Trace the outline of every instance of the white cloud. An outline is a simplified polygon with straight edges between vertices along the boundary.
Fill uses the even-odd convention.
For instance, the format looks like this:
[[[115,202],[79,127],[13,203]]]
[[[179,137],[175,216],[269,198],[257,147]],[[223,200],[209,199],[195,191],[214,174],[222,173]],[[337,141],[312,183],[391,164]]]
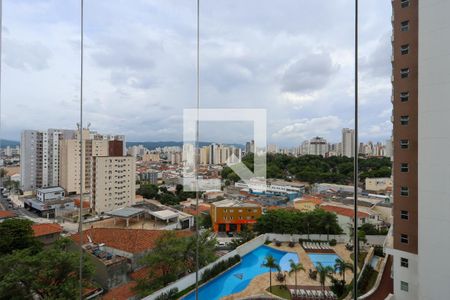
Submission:
[[[329,137],[331,132],[338,131],[342,126],[342,121],[338,117],[334,116],[325,116],[316,118],[299,120],[298,122],[288,125],[280,129],[273,134],[273,138],[295,138],[300,141],[302,140],[309,139],[314,136]]]

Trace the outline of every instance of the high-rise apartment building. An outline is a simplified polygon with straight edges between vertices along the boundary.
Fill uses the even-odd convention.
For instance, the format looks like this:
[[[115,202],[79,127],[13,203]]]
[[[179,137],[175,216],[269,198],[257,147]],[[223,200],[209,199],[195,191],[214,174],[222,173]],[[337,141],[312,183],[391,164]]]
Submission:
[[[354,157],[355,155],[355,144],[354,146],[355,140],[355,131],[352,129],[347,128],[343,128],[342,131],[342,155],[348,157]]]
[[[49,129],[48,131],[26,130],[21,133],[21,153],[20,157],[21,169],[21,180],[22,190],[29,191],[39,188],[51,186],[57,186],[59,183],[59,148],[60,140],[71,137],[75,134],[75,130]]]
[[[212,164],[221,165],[226,164],[228,160],[232,158],[233,154],[236,157],[233,162],[237,162],[241,161],[241,149],[231,146],[219,145],[214,143],[208,146],[205,146],[199,149],[199,160],[200,164],[205,164],[203,165]]]
[[[110,156],[122,156],[123,152],[123,141],[119,140],[108,140],[109,136],[103,136],[95,132],[91,132],[87,129],[83,130],[82,138],[84,150],[81,167],[82,167],[84,185],[83,186],[83,192],[90,192],[92,184],[93,162],[93,158],[101,156],[101,157]],[[74,134],[73,138],[61,140],[60,145],[60,166],[59,170],[60,178],[59,185],[65,189],[68,194],[76,194],[80,193],[80,150],[79,133],[78,131]]]
[[[47,131],[27,130],[23,131],[21,135],[21,177],[22,189],[26,191],[33,191],[39,188],[54,186],[60,186],[64,188],[68,194],[79,193],[80,177],[79,169],[80,165],[80,145],[77,130],[53,129],[48,129]],[[101,156],[121,156],[123,153],[123,141],[117,139],[123,136],[104,136],[86,129],[83,132],[83,145],[85,149],[82,167],[84,174],[84,191],[89,192],[91,184],[92,162],[92,157]]]
[[[393,107],[393,159],[394,197],[392,243],[388,245],[387,252],[393,256],[394,299],[447,299],[450,294],[448,267],[448,254],[450,250],[450,219],[448,215],[450,208],[449,193],[446,188],[449,184],[448,148],[450,136],[448,116],[450,112],[450,20],[447,15],[450,10],[450,1],[424,0],[392,0],[393,12],[392,20],[393,30],[392,42],[393,54],[392,61]]]
[[[308,154],[313,155],[320,155],[325,156],[325,155],[328,151],[328,144],[326,140],[326,139],[319,137],[313,137],[309,142],[309,149]]]
[[[97,156],[92,158],[92,206],[96,213],[101,214],[108,211],[132,205],[135,201],[135,165],[135,157],[115,156]]]

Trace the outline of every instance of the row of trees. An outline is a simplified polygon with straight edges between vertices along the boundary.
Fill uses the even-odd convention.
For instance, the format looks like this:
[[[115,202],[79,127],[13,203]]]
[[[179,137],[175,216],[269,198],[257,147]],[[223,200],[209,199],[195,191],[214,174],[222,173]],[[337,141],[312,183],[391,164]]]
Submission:
[[[322,289],[326,288],[325,287],[326,279],[328,278],[332,281],[335,292],[338,296],[341,296],[345,290],[339,291],[334,287],[342,285],[345,289],[345,274],[346,270],[353,270],[353,265],[347,262],[340,258],[335,260],[334,268],[330,266],[326,266],[319,262],[316,266],[316,269],[318,276]],[[272,270],[278,271],[277,279],[281,281],[285,280],[281,273],[281,269],[275,258],[271,255],[267,255],[262,266],[268,268],[269,268],[269,288],[272,292]],[[290,262],[290,266],[289,275],[294,274],[295,284],[296,291],[298,288],[298,273],[302,271],[305,272],[305,269],[301,263],[296,263],[291,258]],[[337,273],[343,278],[341,280],[336,279],[333,275]]]
[[[336,214],[319,209],[308,212],[302,212],[295,210],[287,210],[280,209],[269,211],[258,218],[254,230],[260,233],[300,234],[308,234],[308,239],[310,234],[340,234],[343,232],[341,227],[339,226]]]
[[[321,156],[307,155],[296,157],[283,154],[267,154],[267,178],[277,178],[289,180],[293,178],[311,183],[318,183],[325,182],[343,184],[351,183],[353,179],[353,158],[343,157],[330,157],[326,158]],[[368,177],[387,177],[391,176],[391,162],[389,158],[365,158],[359,157],[359,163],[360,177],[361,181]],[[224,179],[235,182],[239,180],[239,176],[232,171],[229,167],[225,167],[221,174]],[[253,169],[253,154],[249,154],[243,158],[243,162],[248,168]]]
[[[174,281],[180,277],[195,271],[195,264],[197,235],[185,237],[180,237],[175,231],[166,231],[157,239],[154,249],[142,259],[142,263],[148,268],[149,272],[147,276],[143,279],[138,281],[136,291],[142,296],[147,295],[161,288]],[[200,268],[205,266],[216,259],[215,248],[217,241],[210,231],[204,231],[198,235],[198,251]]]
[[[71,241],[67,239],[61,239],[49,248],[45,248],[34,238],[31,221],[23,219],[9,219],[0,223],[0,299],[33,299],[37,296],[41,299],[77,299],[79,291],[79,253],[68,249]],[[85,260],[83,268],[84,287],[88,286],[94,272],[92,264]]]
[[[159,200],[162,204],[169,205],[177,205],[180,201],[184,201],[188,198],[194,198],[196,193],[192,192],[187,192],[183,191],[183,185],[178,184],[174,193],[168,191],[167,187],[163,186],[158,187],[158,186],[151,184],[144,184],[137,190],[137,194],[141,195],[147,199],[154,199]]]

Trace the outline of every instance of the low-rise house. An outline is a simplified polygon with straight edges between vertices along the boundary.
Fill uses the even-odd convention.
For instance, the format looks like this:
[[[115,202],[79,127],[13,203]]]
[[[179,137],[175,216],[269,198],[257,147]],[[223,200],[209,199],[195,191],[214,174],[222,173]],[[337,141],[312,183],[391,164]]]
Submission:
[[[337,215],[338,223],[347,235],[351,233],[351,227],[353,223],[354,219],[354,212],[353,207],[348,207],[337,205],[324,204],[319,207],[326,211],[335,213]],[[369,223],[374,225],[378,228],[384,223],[378,214],[369,210],[358,210],[357,217],[358,215],[358,223],[360,227],[362,224]]]
[[[42,224],[34,224],[33,223],[32,228],[34,232],[34,237],[35,237],[41,242],[45,245],[49,245],[53,243],[58,239],[60,238],[62,231],[63,233],[63,229],[60,224],[54,223],[44,223]]]
[[[306,194],[303,198],[294,201],[294,207],[299,210],[304,212],[311,211],[312,211],[318,208],[323,202],[320,198],[316,197],[306,196]]]
[[[392,190],[393,184],[392,178],[390,177],[387,177],[383,178],[366,178],[365,181],[365,189],[368,191],[378,193],[385,192],[389,190]]]

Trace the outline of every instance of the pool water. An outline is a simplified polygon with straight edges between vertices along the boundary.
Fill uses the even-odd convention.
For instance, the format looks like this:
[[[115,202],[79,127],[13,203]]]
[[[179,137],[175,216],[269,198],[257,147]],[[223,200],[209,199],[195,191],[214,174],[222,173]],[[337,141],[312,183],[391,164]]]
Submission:
[[[373,268],[375,269],[377,265],[380,258],[377,256],[373,256],[372,261],[371,259],[371,264],[372,268]]]
[[[308,253],[308,255],[314,265],[317,266],[319,262],[324,266],[329,266],[333,268],[334,270],[334,267],[336,259],[340,258],[338,255],[334,254],[312,253]]]
[[[261,274],[269,272],[269,269],[261,266],[264,262],[267,255],[272,255],[280,266],[282,270],[290,270],[289,264],[290,265],[289,259],[293,259],[296,263],[300,262],[297,253],[291,253],[279,250],[263,245],[262,245],[242,257],[241,262],[232,268],[199,288],[199,299],[215,300],[223,297],[229,295],[243,291],[255,277]],[[182,300],[195,300],[195,292],[191,292]]]

